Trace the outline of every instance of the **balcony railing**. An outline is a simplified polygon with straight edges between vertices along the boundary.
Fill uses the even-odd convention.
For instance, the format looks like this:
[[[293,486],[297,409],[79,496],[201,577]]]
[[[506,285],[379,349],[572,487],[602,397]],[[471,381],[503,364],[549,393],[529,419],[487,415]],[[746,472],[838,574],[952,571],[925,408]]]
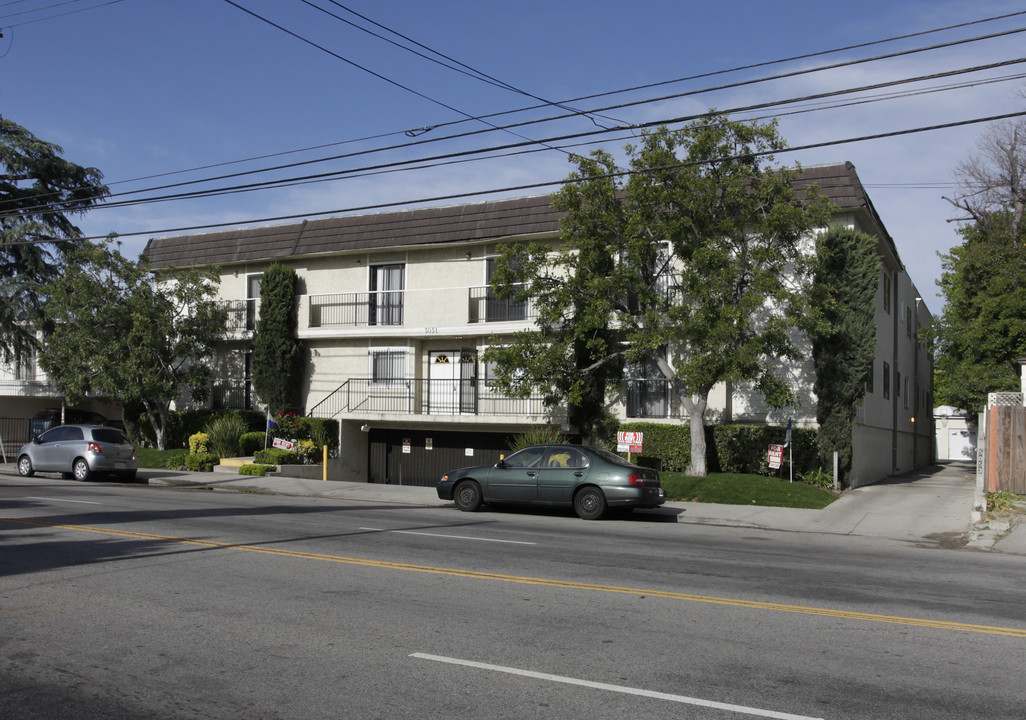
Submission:
[[[405,291],[375,291],[372,292],[309,295],[309,328],[360,326],[393,325],[403,325]]]
[[[227,313],[226,326],[226,331],[231,334],[254,330],[259,316],[259,301],[255,299],[241,300],[230,300],[218,301],[217,305]]]
[[[469,306],[468,323],[477,323],[519,321],[537,318],[537,312],[532,301],[517,302],[510,298],[500,299],[496,297],[491,287],[487,286],[469,288]]]
[[[334,392],[309,411],[312,417],[334,417],[340,414],[404,414],[446,416],[462,415],[541,416],[549,414],[541,394],[533,394],[524,398],[514,398],[502,394],[483,380],[410,379],[375,381],[367,378],[352,378],[345,382]]]

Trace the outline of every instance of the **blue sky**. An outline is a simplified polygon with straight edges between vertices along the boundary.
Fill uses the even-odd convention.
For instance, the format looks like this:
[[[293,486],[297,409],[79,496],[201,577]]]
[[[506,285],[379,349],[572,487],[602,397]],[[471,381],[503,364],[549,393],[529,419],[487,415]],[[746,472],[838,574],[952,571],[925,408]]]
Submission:
[[[639,0],[635,3],[522,0],[516,4],[442,0],[436,3],[374,3],[363,0],[232,0],[285,32],[223,0],[0,0],[0,113],[62,147],[70,160],[100,169],[115,194],[355,152],[363,154],[285,170],[118,197],[122,200],[372,166],[524,141],[501,130],[414,146],[409,143],[487,128],[473,118],[538,105],[538,100],[431,63],[311,7],[317,5],[359,25],[369,25],[339,5],[538,99],[562,101],[1026,11],[1026,3],[865,1],[857,4],[796,1],[707,3]],[[122,234],[125,253],[139,253],[148,237],[176,228],[345,210],[560,180],[571,170],[565,152],[534,145],[537,152],[211,197],[104,208],[91,212],[78,224],[90,235]],[[920,292],[935,313],[942,306],[934,283],[942,270],[937,255],[959,243],[947,201],[955,165],[973,151],[983,125],[969,126],[782,154],[778,163],[853,161]],[[972,86],[780,117],[781,131],[792,147],[1022,111],[1025,64],[1003,67],[844,98],[944,87],[973,80]],[[607,128],[820,93],[1017,59],[1025,55],[1024,33],[761,83],[665,99],[608,111],[595,121]],[[1026,27],[1026,14],[1020,16],[819,57],[568,103],[578,111],[658,97]],[[600,129],[590,118],[578,116],[521,127],[517,133],[535,140]],[[573,151],[622,148],[630,131],[605,132]],[[548,118],[566,112],[551,107],[494,118],[493,123]],[[442,125],[411,140],[403,131]]]

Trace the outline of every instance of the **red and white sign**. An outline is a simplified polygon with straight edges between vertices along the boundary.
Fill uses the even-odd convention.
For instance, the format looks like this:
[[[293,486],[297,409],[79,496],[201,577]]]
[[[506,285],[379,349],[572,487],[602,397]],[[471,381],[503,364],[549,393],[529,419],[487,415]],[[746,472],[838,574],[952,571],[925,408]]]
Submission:
[[[275,448],[284,449],[282,450],[291,451],[295,449],[295,444],[293,441],[277,438],[273,438],[272,445]]]
[[[403,438],[402,445],[402,454],[411,454],[412,448],[412,440],[409,438]]]
[[[641,453],[643,446],[643,432],[621,431],[617,433],[617,452]]]
[[[778,469],[782,466],[784,447],[783,445],[770,445],[767,458],[768,460],[769,468]]]

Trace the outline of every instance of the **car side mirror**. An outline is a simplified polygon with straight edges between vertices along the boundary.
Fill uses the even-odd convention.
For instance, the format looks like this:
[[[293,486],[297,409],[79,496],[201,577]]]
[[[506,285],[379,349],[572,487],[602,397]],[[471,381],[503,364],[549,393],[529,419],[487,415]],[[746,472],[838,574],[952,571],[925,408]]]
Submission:
[[[501,459],[496,463],[495,467],[502,469],[503,469],[507,467],[506,463],[504,459]]]

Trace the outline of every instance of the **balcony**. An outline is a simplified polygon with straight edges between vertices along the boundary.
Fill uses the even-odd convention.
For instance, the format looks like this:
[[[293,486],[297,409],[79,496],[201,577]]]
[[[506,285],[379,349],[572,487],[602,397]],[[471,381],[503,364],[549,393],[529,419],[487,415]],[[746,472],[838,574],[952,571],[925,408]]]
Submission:
[[[351,378],[307,413],[313,417],[336,417],[340,415],[355,415],[360,416],[388,414],[446,416],[511,416],[521,420],[528,416],[541,417],[550,415],[551,411],[545,407],[541,393],[522,398],[514,398],[502,394],[483,380],[411,379],[376,381],[366,378]]]
[[[403,324],[404,317],[405,291],[376,291],[372,292],[307,295],[308,327],[313,328],[348,327],[385,325],[394,326]]]
[[[498,299],[490,286],[469,288],[468,323],[504,322],[521,321],[537,318],[537,311],[532,301],[517,302],[510,298]]]
[[[259,301],[254,299],[247,300],[232,300],[216,301],[217,306],[226,312],[226,333],[232,336],[237,336],[247,333],[251,333],[255,328],[259,315]]]

